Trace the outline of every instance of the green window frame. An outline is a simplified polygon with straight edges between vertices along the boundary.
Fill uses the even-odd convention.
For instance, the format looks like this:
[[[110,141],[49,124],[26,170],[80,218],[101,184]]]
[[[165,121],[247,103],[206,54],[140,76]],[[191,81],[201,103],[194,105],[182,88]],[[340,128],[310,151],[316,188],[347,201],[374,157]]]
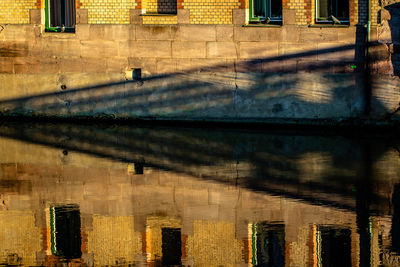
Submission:
[[[76,16],[76,11],[75,0],[45,0],[45,30],[49,32],[75,32]]]
[[[250,0],[249,3],[250,18],[250,22],[263,23],[282,24],[282,0]]]
[[[316,11],[315,13],[316,17],[315,19],[316,23],[320,23],[347,24],[349,23],[349,0],[315,0],[315,5]]]

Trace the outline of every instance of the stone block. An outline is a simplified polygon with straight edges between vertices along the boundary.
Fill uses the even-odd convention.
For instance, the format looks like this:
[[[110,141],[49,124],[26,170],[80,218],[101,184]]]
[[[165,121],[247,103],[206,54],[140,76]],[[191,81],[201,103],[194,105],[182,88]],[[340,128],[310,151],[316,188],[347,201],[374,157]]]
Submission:
[[[75,27],[75,37],[79,40],[88,40],[90,35],[90,25],[88,24],[77,24]]]
[[[37,58],[25,57],[22,57],[18,58],[14,58],[14,73],[17,74],[38,74],[40,69],[40,63],[38,59]]]
[[[233,42],[208,42],[207,45],[207,58],[238,58],[239,54],[238,48],[237,48],[235,43]]]
[[[338,30],[341,28],[319,28],[301,27],[300,30],[300,42],[321,42],[338,41]]]
[[[159,26],[155,25],[153,26],[149,26],[145,25],[147,26],[136,26],[136,40],[171,40],[171,27],[169,26]]]
[[[43,74],[50,74],[59,73],[60,69],[60,63],[58,59],[54,58],[46,58],[42,57],[41,59],[40,57],[40,73]]]
[[[157,72],[158,74],[171,73],[176,72],[177,68],[177,59],[161,59],[157,60]]]
[[[135,36],[136,30],[135,32],[136,25],[122,24],[120,25],[105,25],[104,30],[104,40],[116,41],[123,40],[135,40]]]
[[[104,39],[105,27],[105,25],[99,24],[91,24],[90,27],[89,32],[89,36],[90,40],[100,40]]]
[[[50,39],[45,42],[42,43],[43,47],[42,46],[43,56],[80,56],[81,54],[81,45],[79,41],[78,40],[60,39]]]
[[[29,23],[32,24],[41,24],[41,9],[30,9],[29,12]]]
[[[175,58],[205,58],[206,56],[206,42],[173,42],[172,45],[172,57]]]
[[[355,48],[349,47],[350,48],[343,47],[343,44],[331,43],[319,43],[318,46],[318,60],[328,60],[339,61],[354,62],[355,60]]]
[[[119,41],[120,56],[138,57],[153,58],[171,58],[171,41],[121,41],[120,43]]]
[[[178,9],[177,12],[177,16],[178,24],[190,24],[190,10],[186,9]]]
[[[87,40],[89,41],[81,41],[81,56],[89,58],[89,57],[93,58],[104,57],[111,57],[118,56],[118,46],[116,42],[110,41],[93,41]]]
[[[299,42],[300,36],[300,30],[298,26],[292,25],[289,25],[281,27],[281,41],[284,42]]]
[[[107,73],[123,73],[128,67],[128,59],[125,57],[114,57],[112,58],[107,58],[106,61],[106,69]]]
[[[60,64],[59,62],[60,68],[60,72],[63,73],[79,73],[83,72],[84,68],[83,65],[83,61],[81,61],[81,58],[76,57],[74,58],[64,58],[60,59]]]
[[[282,32],[280,28],[270,27],[243,27],[237,26],[235,27],[234,28],[234,40],[237,41],[277,41],[281,40],[281,36]]]
[[[246,9],[233,9],[232,12],[232,16],[233,24],[236,25],[245,25],[247,23],[246,18],[246,11],[249,11]]]
[[[4,38],[5,41],[31,41],[36,38],[35,34],[34,25],[28,24],[23,24],[25,25],[19,24],[7,24],[9,25],[5,25],[3,30],[1,33],[0,37]]]
[[[4,41],[1,43],[0,50],[0,57],[24,57],[28,56],[29,51],[28,49],[29,47],[28,42],[24,41]]]
[[[106,62],[104,58],[82,58],[82,72],[93,73],[102,73],[106,72]]]
[[[217,25],[216,28],[216,40],[219,41],[232,41],[233,39],[233,27],[231,26],[227,26]]]
[[[317,49],[318,47],[316,43],[305,43],[307,44],[299,43],[280,43],[279,46],[279,55],[283,55],[289,57],[297,59],[317,59]]]
[[[130,23],[133,24],[143,24],[143,17],[141,16],[142,12],[142,10],[140,9],[130,9]]]
[[[216,41],[216,33],[215,26],[213,25],[181,25],[180,27],[179,25],[176,35],[176,40],[185,41]]]
[[[279,52],[278,42],[240,42],[239,47],[240,47],[239,52],[240,58],[248,58],[267,59],[269,58],[278,56]]]
[[[283,21],[283,25],[295,25],[296,23],[296,10],[294,9],[283,9],[282,12]]]
[[[88,11],[89,10],[80,8],[76,10],[76,24],[88,24]]]
[[[145,58],[129,57],[128,60],[128,64],[129,68],[138,68],[142,69],[142,75],[148,75],[155,74],[157,71],[157,60],[154,58]]]
[[[6,73],[10,74],[13,73],[13,58],[5,57],[0,57],[0,73]]]
[[[350,27],[346,28],[341,28],[335,29],[338,33],[338,41],[345,43],[352,44],[354,44],[356,40],[356,27]]]
[[[232,68],[229,69],[233,69],[233,61],[231,62],[224,59],[192,59],[191,62],[191,69],[192,71],[205,72],[216,72],[220,71],[224,72],[228,71],[230,65]]]

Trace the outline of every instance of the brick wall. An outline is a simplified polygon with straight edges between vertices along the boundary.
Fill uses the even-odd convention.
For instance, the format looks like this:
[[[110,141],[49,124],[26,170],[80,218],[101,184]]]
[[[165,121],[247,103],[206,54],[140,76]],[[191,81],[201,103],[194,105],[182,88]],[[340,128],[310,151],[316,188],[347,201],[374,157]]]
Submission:
[[[296,24],[299,25],[306,25],[311,23],[312,21],[312,9],[313,3],[312,5],[313,0],[283,0],[282,5],[284,9],[288,9],[295,10],[295,16]]]
[[[40,0],[2,0],[0,3],[0,23],[11,24],[29,24],[29,10],[32,9],[40,8]]]
[[[233,9],[237,9],[241,6],[241,2],[237,0],[184,0],[183,5],[184,9],[190,9],[190,24],[232,24],[232,13]]]
[[[177,10],[177,1],[175,0],[145,0],[143,3],[143,7],[146,11],[146,13],[152,13],[171,14],[176,14]]]
[[[88,11],[88,23],[93,24],[130,24],[130,9],[135,9],[136,5],[137,5],[136,0],[127,0],[123,1],[107,0],[80,0],[80,8],[87,9]]]

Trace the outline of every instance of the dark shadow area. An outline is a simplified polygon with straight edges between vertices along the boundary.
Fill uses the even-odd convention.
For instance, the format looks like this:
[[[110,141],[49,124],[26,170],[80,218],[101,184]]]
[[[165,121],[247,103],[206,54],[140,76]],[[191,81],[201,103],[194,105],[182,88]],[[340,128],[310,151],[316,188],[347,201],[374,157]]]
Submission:
[[[0,128],[0,136],[58,148],[62,151],[68,151],[67,157],[75,151],[137,165],[140,170],[134,170],[139,174],[145,169],[150,167],[187,174],[203,179],[216,181],[253,190],[300,200],[319,205],[326,205],[356,211],[361,214],[392,214],[387,205],[390,201],[385,192],[391,192],[391,180],[383,173],[368,168],[381,160],[382,155],[388,152],[395,152],[400,143],[398,138],[388,135],[370,137],[352,134],[330,135],[325,132],[254,131],[218,129],[152,127],[74,124],[62,123],[58,124],[46,123],[15,123],[3,122]]]
[[[157,13],[162,14],[177,14],[177,1],[173,0],[158,0],[157,3]]]

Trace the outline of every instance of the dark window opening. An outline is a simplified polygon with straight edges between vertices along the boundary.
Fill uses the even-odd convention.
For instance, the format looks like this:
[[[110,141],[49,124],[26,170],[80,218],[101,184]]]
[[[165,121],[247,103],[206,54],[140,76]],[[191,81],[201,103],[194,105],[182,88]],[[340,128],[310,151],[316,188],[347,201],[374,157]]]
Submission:
[[[345,267],[351,267],[351,230],[347,229],[343,229],[330,227],[326,226],[319,226],[318,229],[318,236],[317,234],[318,242],[318,261],[322,266],[327,267],[334,267],[338,266]]]
[[[79,206],[71,204],[72,205],[59,205],[50,207],[50,215],[51,237],[51,248],[52,254],[58,256],[62,257],[66,259],[71,259],[80,258],[82,254],[81,251],[81,230],[80,213]]]
[[[157,13],[162,14],[177,14],[177,1],[175,0],[158,0],[157,5]]]
[[[180,266],[181,264],[181,259],[182,255],[181,248],[181,229],[179,228],[162,228],[162,265],[165,266]]]
[[[280,0],[251,0],[250,3],[250,22],[267,23],[275,23],[280,24],[282,21],[282,1]]]
[[[317,0],[316,5],[316,22],[324,22],[336,24],[345,23],[349,23],[349,1],[343,0]]]
[[[74,32],[75,30],[76,19],[75,0],[46,0],[46,30],[50,31],[65,32]]]
[[[253,257],[252,262],[253,266],[262,266],[285,267],[285,229],[284,224],[278,224],[272,223],[262,222],[253,225]]]

